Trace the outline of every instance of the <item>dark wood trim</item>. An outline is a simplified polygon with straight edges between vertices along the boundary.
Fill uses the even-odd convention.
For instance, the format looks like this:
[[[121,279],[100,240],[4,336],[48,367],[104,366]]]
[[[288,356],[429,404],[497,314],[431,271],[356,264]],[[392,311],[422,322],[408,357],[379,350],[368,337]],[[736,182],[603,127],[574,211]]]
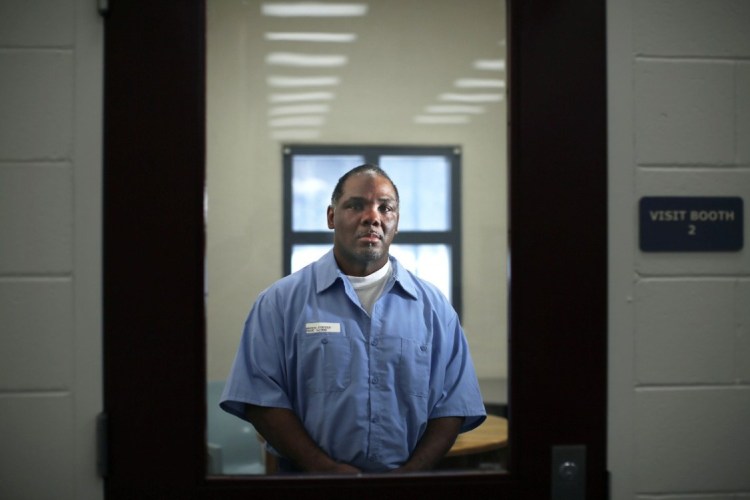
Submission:
[[[297,478],[280,480],[206,479],[204,475],[204,386],[205,362],[203,185],[205,148],[204,61],[204,0],[113,1],[105,26],[104,329],[105,409],[109,417],[109,474],[105,485],[106,498],[247,498],[249,494],[272,494],[276,497],[400,498],[450,495],[495,498],[542,499],[550,497],[550,452],[553,445],[580,444],[587,446],[587,497],[606,498],[606,387],[607,334],[606,49],[604,0],[513,0],[510,4],[511,257],[510,474],[438,474],[429,476],[352,479]]]
[[[543,471],[550,466],[550,447],[555,445],[586,444],[588,499],[606,498],[607,315],[607,133],[605,1],[511,1],[511,5],[510,170],[511,239],[510,336],[510,419],[513,468],[525,476],[529,472],[545,479]],[[531,481],[523,489],[533,493],[523,498],[549,498],[549,483]]]
[[[195,456],[204,427],[205,360],[204,349],[204,249],[203,202],[205,149],[204,22],[203,1],[131,1],[112,2],[105,26],[104,225],[104,398],[109,427],[109,475],[105,489],[107,498],[121,498],[133,492],[132,498],[149,498],[141,492],[185,488],[185,477],[198,477],[202,457]]]

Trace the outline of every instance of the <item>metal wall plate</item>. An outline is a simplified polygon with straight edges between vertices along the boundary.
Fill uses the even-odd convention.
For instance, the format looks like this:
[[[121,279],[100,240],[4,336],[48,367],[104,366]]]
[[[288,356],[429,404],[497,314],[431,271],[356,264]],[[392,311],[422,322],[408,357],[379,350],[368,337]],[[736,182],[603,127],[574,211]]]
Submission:
[[[553,446],[552,451],[551,481],[552,487],[551,500],[585,500],[586,496],[586,447],[582,445],[570,445],[566,446]]]

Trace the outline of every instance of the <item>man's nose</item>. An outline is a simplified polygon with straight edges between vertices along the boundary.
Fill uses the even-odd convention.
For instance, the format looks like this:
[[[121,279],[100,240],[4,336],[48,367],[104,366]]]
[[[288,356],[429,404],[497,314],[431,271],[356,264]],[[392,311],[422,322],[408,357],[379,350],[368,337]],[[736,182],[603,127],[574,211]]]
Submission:
[[[379,210],[377,206],[372,206],[365,209],[363,216],[363,223],[367,225],[380,225],[380,219],[381,215]]]

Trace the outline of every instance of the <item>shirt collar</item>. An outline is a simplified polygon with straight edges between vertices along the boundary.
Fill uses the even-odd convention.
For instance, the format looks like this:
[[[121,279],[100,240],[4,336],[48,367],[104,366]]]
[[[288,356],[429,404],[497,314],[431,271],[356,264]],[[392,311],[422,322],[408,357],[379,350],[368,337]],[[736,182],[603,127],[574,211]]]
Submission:
[[[331,249],[314,264],[314,271],[316,286],[316,292],[320,293],[331,287],[338,279],[345,280],[345,276],[338,267],[332,249]],[[403,291],[416,299],[417,297],[415,279],[392,255],[388,255],[393,269],[393,278]]]

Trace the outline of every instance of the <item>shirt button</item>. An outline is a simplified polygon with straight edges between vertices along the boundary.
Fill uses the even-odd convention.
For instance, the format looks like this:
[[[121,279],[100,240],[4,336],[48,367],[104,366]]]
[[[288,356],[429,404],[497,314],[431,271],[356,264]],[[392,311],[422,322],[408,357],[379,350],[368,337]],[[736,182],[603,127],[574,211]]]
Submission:
[[[372,423],[377,423],[379,421],[378,417],[373,417],[371,420]]]
[[[421,347],[420,345],[420,350],[424,352],[425,351],[427,350],[427,347],[423,345]]]
[[[378,341],[376,340],[372,340],[371,343],[372,346],[376,346],[378,345]]]
[[[377,377],[373,377],[371,381],[372,383],[373,384],[377,384],[379,380]]]
[[[327,344],[328,343],[328,339],[324,338],[323,338],[321,342],[324,344]]]

